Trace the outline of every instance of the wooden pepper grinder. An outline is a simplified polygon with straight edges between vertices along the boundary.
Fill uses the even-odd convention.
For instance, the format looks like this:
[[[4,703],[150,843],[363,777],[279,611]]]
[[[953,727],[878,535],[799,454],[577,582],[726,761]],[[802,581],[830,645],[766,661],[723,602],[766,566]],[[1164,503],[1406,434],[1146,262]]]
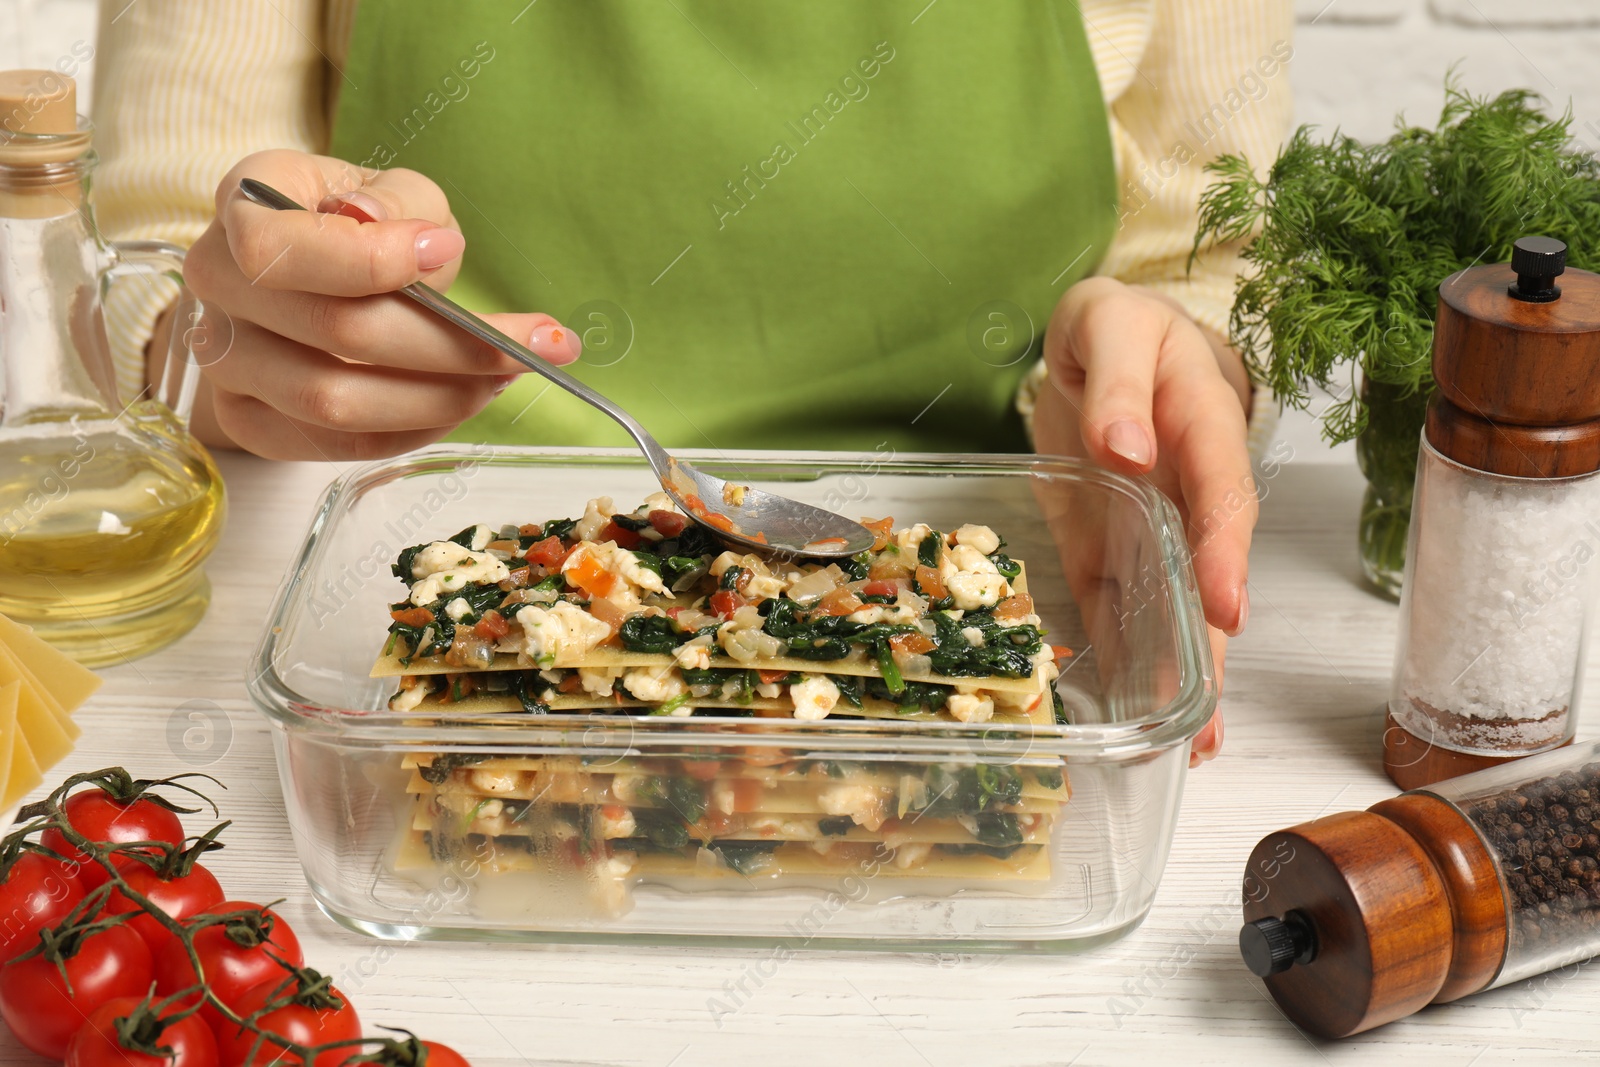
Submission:
[[[1360,812],[1339,813],[1268,835],[1255,848],[1246,867],[1241,956],[1293,1022],[1320,1037],[1341,1038],[1402,1018],[1432,1003],[1444,1003],[1600,955],[1600,837],[1588,823],[1600,817],[1600,744],[1585,743],[1451,780],[1429,790],[1408,792]]]
[[[1463,269],[1440,285],[1432,369],[1438,388],[1428,407],[1414,495],[1401,606],[1401,631],[1383,746],[1385,770],[1398,786],[1413,788],[1569,743],[1573,736],[1595,564],[1600,549],[1600,319],[1600,275],[1565,268],[1566,245],[1545,236],[1517,240],[1511,263]]]

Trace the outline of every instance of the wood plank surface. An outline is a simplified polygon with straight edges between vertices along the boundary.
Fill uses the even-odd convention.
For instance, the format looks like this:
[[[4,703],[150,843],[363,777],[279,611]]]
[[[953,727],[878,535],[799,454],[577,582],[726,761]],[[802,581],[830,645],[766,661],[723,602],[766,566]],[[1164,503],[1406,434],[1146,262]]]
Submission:
[[[234,823],[213,866],[233,898],[286,901],[280,908],[300,933],[309,960],[353,996],[365,1023],[397,1025],[456,1046],[478,1065],[872,1064],[876,1067],[1104,1064],[1394,1064],[1449,1067],[1600,1060],[1600,984],[1588,964],[1442,1007],[1340,1043],[1313,1042],[1287,1023],[1238,959],[1239,885],[1246,856],[1263,834],[1329,811],[1360,808],[1394,794],[1378,765],[1382,712],[1392,666],[1396,609],[1361,587],[1354,549],[1361,480],[1352,467],[1317,465],[1282,466],[1269,481],[1253,558],[1249,631],[1231,646],[1225,679],[1226,743],[1221,758],[1191,775],[1165,879],[1146,923],[1122,941],[1064,957],[807,953],[780,962],[767,952],[662,948],[526,947],[372,941],[337,927],[318,912],[294,858],[266,723],[247,702],[243,675],[271,600],[333,465],[273,463],[225,455],[231,509],[226,536],[209,565],[215,596],[209,615],[191,636],[155,656],[105,671],[107,684],[78,716],[85,733],[74,756],[51,776],[123,762],[142,777],[202,769],[228,783],[220,803]],[[41,1063],[0,1032],[0,1063]],[[1585,702],[1580,738],[1594,735],[1593,698]]]

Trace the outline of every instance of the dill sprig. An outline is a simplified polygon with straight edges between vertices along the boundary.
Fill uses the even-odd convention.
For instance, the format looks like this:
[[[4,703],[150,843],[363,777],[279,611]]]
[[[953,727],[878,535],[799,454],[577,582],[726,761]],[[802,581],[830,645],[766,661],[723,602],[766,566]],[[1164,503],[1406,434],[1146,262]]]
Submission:
[[[1536,233],[1565,240],[1571,267],[1600,268],[1600,163],[1570,140],[1571,111],[1552,119],[1540,109],[1541,96],[1523,89],[1477,99],[1460,90],[1452,76],[1446,79],[1445,102],[1436,130],[1406,126],[1400,118],[1394,135],[1380,144],[1364,144],[1336,130],[1327,142],[1314,140],[1315,127],[1301,126],[1279,155],[1264,183],[1241,155],[1223,156],[1207,167],[1219,177],[1202,196],[1194,254],[1210,243],[1241,241],[1262,227],[1241,253],[1248,265],[1236,291],[1229,332],[1252,372],[1281,401],[1304,411],[1312,384],[1333,390],[1339,397],[1322,416],[1322,436],[1335,444],[1362,432],[1369,417],[1356,372],[1392,397],[1425,397],[1433,388],[1429,367],[1438,285],[1453,272],[1475,264],[1507,261],[1516,238]]]

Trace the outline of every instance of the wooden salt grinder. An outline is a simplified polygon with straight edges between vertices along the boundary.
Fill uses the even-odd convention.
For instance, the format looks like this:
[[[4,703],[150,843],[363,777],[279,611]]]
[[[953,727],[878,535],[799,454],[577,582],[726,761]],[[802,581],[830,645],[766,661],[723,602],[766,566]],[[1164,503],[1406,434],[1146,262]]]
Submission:
[[[1482,990],[1494,981],[1507,953],[1508,909],[1493,855],[1468,820],[1454,806],[1428,794],[1404,794],[1360,812],[1339,813],[1268,835],[1252,852],[1244,881],[1244,925],[1240,934],[1241,954],[1292,1022],[1319,1037],[1342,1038],[1402,1018],[1431,1003],[1443,1003]]]
[[[1564,478],[1600,471],[1600,274],[1565,268],[1566,244],[1548,237],[1524,237],[1514,243],[1511,263],[1468,267],[1440,284],[1431,369],[1438,388],[1428,405],[1424,433],[1431,447],[1458,464],[1488,473],[1523,478]],[[1384,734],[1384,768],[1393,782],[1409,790],[1518,758],[1461,753],[1434,746],[1402,729],[1390,716]]]

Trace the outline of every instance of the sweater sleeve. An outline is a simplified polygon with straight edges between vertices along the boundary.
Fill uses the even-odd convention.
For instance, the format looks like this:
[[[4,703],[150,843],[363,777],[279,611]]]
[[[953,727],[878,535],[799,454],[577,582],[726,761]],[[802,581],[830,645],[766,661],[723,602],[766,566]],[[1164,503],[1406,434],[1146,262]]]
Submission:
[[[1292,57],[1293,8],[1289,0],[1081,0],[1080,5],[1108,111],[1120,198],[1118,230],[1097,273],[1160,291],[1176,300],[1199,323],[1226,338],[1243,242],[1209,248],[1187,269],[1198,220],[1199,199],[1211,179],[1204,165],[1222,154],[1241,154],[1264,176],[1291,126],[1292,106],[1287,64]],[[1255,402],[1250,415],[1249,440],[1252,455],[1262,455],[1278,422],[1276,405]],[[1042,363],[1025,379],[1017,400],[1029,428],[1036,395],[1046,380]]]
[[[331,66],[324,53],[325,14],[321,0],[234,0],[200,10],[188,0],[141,0],[113,14],[118,4],[104,6],[97,47],[93,110],[100,163],[95,180],[96,209],[101,230],[109,240],[162,239],[189,247],[210,222],[217,182],[241,157],[266,148],[320,149],[327,137],[325,98]],[[121,393],[128,400],[144,389],[144,352],[157,317],[178,295],[174,283],[136,278],[116,283],[106,298],[105,314]]]

